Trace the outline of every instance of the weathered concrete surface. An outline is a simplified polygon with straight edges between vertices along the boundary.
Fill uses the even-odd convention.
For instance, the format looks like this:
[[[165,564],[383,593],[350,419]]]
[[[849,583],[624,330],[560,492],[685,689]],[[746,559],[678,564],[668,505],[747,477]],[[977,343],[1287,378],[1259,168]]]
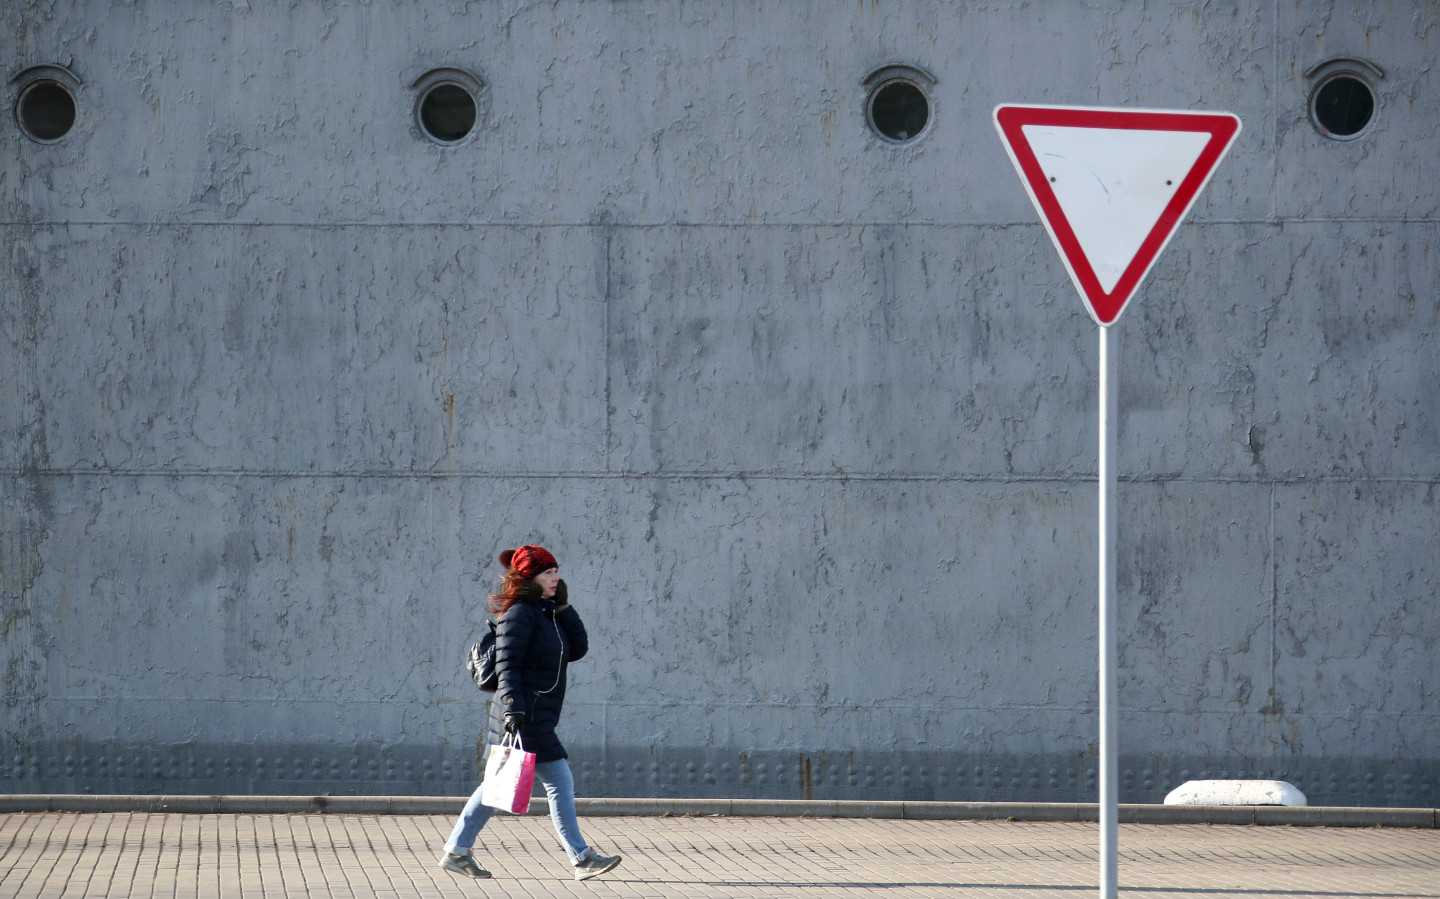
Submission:
[[[1432,613],[1440,576],[1437,227],[1438,11],[1405,3],[1130,5],[744,3],[194,4],[18,3],[0,13],[0,55],[11,67],[63,63],[82,79],[76,131],[49,147],[0,126],[5,247],[0,333],[0,572],[3,594],[0,790],[454,794],[471,781],[482,704],[460,667],[501,547],[536,539],[555,549],[596,644],[575,674],[564,732],[587,795],[1084,801],[1095,794],[1095,335],[989,124],[999,101],[1231,109],[1246,131],[1121,322],[1121,798],[1152,802],[1190,778],[1285,778],[1318,804],[1440,805],[1440,619]],[[1327,141],[1307,121],[1308,69],[1333,56],[1359,56],[1383,68],[1376,125],[1358,141]],[[904,148],[884,144],[865,126],[863,76],[895,61],[935,74],[932,130]],[[414,130],[410,83],[440,65],[465,67],[485,81],[478,131],[459,147],[436,147]]]

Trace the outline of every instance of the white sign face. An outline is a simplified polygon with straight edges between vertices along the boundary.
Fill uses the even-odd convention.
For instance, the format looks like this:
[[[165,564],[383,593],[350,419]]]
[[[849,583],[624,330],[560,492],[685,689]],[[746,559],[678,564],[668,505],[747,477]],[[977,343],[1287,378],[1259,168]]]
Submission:
[[[1211,139],[1208,133],[1109,129],[1031,125],[1021,128],[1104,292],[1111,293],[1178,191],[1184,174],[1189,172]]]
[[[1234,114],[1159,110],[1001,105],[994,114],[996,128],[1088,311],[1101,327],[1113,324],[1174,233],[1241,129],[1239,120]]]

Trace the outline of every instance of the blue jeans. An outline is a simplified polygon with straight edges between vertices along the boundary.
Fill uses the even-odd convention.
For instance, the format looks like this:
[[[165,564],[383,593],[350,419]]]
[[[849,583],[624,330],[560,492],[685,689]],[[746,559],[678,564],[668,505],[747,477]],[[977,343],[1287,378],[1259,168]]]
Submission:
[[[572,864],[578,864],[590,856],[591,851],[580,832],[576,811],[573,775],[566,759],[536,764],[535,773],[543,785],[549,802],[552,822]],[[463,855],[470,852],[481,829],[488,823],[495,810],[481,802],[482,784],[470,797],[454,827],[445,847],[446,852]]]

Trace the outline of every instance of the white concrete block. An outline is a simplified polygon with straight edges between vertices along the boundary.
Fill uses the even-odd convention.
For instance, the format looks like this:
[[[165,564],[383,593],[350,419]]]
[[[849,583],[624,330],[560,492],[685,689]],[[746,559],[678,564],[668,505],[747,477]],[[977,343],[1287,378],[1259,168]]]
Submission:
[[[1186,782],[1168,794],[1163,803],[1167,805],[1264,805],[1307,806],[1307,800],[1303,793],[1291,784],[1282,781],[1268,780],[1199,780]]]

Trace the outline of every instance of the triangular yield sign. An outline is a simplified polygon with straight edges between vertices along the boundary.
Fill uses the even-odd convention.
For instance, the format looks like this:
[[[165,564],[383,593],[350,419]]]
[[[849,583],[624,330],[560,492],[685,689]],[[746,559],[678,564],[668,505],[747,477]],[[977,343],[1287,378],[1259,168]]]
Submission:
[[[1113,324],[1174,233],[1241,129],[1240,119],[1231,113],[1014,105],[1000,105],[993,114],[998,132],[1093,319],[1102,326]]]

